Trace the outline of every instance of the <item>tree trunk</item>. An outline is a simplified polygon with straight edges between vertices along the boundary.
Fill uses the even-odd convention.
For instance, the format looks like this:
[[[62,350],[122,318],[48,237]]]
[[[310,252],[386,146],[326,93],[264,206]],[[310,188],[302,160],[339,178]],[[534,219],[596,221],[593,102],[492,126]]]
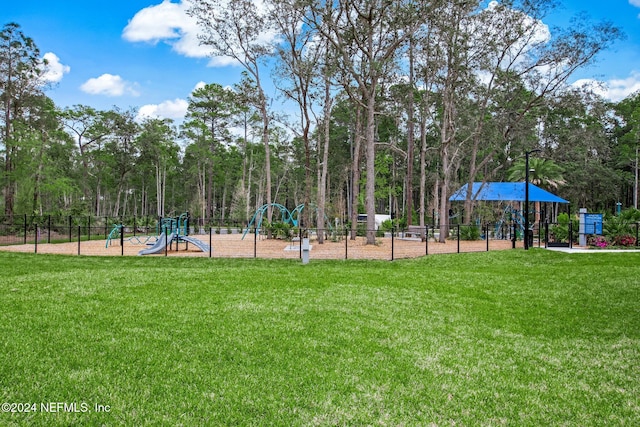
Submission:
[[[360,180],[360,158],[362,122],[362,113],[361,108],[357,107],[356,112],[356,119],[354,137],[354,144],[352,156],[352,164],[351,201],[351,210],[352,208],[351,217],[351,234],[350,239],[355,241],[357,234],[358,204]]]
[[[448,200],[449,174],[449,164],[447,147],[445,146],[443,149],[442,161],[443,159],[443,174],[440,186],[439,193],[440,200],[439,205],[440,210],[439,215],[439,221],[440,223],[439,228],[440,232],[439,239],[439,243],[445,243],[449,232],[449,216],[448,207],[449,205]]]
[[[267,219],[270,224],[272,221],[273,212],[272,205],[271,178],[270,146],[269,143],[269,120],[265,96],[262,92],[262,89],[258,89],[261,91],[261,102],[260,109],[263,121],[263,142],[265,150],[265,177],[266,181],[265,183],[267,211]]]
[[[374,90],[372,87],[372,93],[367,101],[366,142],[365,149],[366,171],[367,175],[365,193],[365,199],[367,219],[366,244],[375,244],[375,179],[375,101]]]
[[[42,207],[38,208],[39,202],[40,190],[40,186],[42,174],[43,164],[43,154],[45,145],[46,137],[43,132],[41,144],[38,151],[37,160],[37,165],[35,174],[34,179],[33,200],[32,205],[32,211],[34,214],[39,211],[42,215]]]
[[[414,60],[412,39],[410,37],[409,42],[409,100],[408,104],[407,155],[406,192],[407,225],[412,225],[413,195],[413,171],[414,149],[414,73]]]
[[[426,158],[427,148],[426,125],[426,120],[422,119],[420,125],[421,139],[420,162],[420,180],[419,223],[420,227],[425,227],[426,205]],[[425,238],[426,234],[421,237]]]
[[[318,212],[317,216],[318,238],[318,243],[320,244],[324,243],[325,217],[326,194],[327,186],[328,163],[329,157],[330,133],[331,96],[329,79],[325,75],[325,89],[324,112],[323,144],[322,149],[322,160],[319,184],[318,193]]]

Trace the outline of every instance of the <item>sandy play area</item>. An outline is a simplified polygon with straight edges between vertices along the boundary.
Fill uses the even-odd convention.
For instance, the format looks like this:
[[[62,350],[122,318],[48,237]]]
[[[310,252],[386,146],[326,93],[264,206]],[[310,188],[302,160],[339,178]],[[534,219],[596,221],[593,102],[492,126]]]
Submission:
[[[425,255],[448,253],[465,252],[479,252],[487,250],[487,241],[475,241],[450,241],[446,243],[424,242],[419,239],[406,239],[385,237],[377,239],[376,245],[365,245],[365,237],[359,237],[355,240],[345,240],[331,241],[327,240],[321,245],[315,239],[311,239],[310,259],[378,259],[385,260],[420,257]],[[254,258],[288,258],[295,259],[300,257],[300,243],[266,238],[249,234],[243,239],[241,234],[191,235],[208,245],[211,238],[212,247],[211,256],[217,258]],[[79,241],[63,243],[33,243],[5,246],[0,246],[0,250],[8,251],[55,254],[99,256],[118,256],[122,255],[137,256],[140,250],[150,247],[149,242],[141,243],[137,239],[125,240],[122,248],[119,241],[111,241],[107,248],[105,240]],[[166,256],[210,257],[209,253],[200,250],[192,244],[180,243],[177,248],[175,242],[166,252]],[[489,240],[489,250],[507,250],[512,248],[512,242],[508,240]],[[164,250],[157,254],[145,256],[165,256]],[[517,247],[522,247],[522,241],[517,241]]]

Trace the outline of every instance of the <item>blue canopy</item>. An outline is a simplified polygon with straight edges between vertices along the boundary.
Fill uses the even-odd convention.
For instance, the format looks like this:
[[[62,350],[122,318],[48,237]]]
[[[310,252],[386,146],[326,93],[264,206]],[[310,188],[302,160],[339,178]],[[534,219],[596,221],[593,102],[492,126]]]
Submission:
[[[472,200],[495,201],[525,201],[525,182],[488,182],[484,183],[478,182],[474,182],[472,188]],[[568,201],[534,185],[529,182],[529,201],[534,202],[545,202],[568,203]],[[449,201],[464,201],[466,198],[468,184],[465,184],[450,197]]]

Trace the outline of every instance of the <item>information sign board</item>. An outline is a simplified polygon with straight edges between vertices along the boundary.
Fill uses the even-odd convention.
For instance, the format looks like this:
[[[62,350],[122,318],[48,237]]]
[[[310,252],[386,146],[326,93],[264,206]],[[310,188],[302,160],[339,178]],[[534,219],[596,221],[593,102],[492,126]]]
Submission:
[[[603,231],[603,215],[600,213],[585,213],[584,216],[584,233],[589,234],[602,235]]]

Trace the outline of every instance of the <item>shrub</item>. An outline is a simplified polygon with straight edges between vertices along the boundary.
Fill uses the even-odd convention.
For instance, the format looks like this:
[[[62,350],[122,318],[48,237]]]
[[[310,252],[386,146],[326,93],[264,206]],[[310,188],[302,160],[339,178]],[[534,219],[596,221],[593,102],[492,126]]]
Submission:
[[[616,237],[614,240],[614,244],[618,246],[625,246],[623,247],[635,246],[636,242],[636,238],[630,235],[621,235]]]
[[[606,238],[607,237],[602,236],[590,235],[587,242],[589,246],[594,246],[600,248],[606,248],[609,244],[609,243]]]
[[[473,225],[464,225],[460,227],[460,240],[479,240],[481,234],[479,226]]]
[[[569,214],[563,213],[558,215],[558,223],[550,227],[549,233],[554,236],[556,242],[569,242],[569,226],[570,220],[572,225],[572,239],[574,242],[577,238],[579,230],[579,220],[575,218],[571,220],[569,218]]]
[[[384,233],[385,232],[390,232],[393,230],[394,224],[392,220],[386,220],[382,222],[379,229],[380,230]]]
[[[612,240],[614,240],[619,237],[631,234],[632,230],[631,225],[632,223],[627,216],[620,214],[622,215],[611,216],[607,216],[604,222],[603,227],[603,234]]]
[[[280,238],[286,240],[290,240],[293,235],[292,225],[288,223],[284,222],[274,222],[268,225],[268,230],[272,233],[273,237],[277,239]]]

